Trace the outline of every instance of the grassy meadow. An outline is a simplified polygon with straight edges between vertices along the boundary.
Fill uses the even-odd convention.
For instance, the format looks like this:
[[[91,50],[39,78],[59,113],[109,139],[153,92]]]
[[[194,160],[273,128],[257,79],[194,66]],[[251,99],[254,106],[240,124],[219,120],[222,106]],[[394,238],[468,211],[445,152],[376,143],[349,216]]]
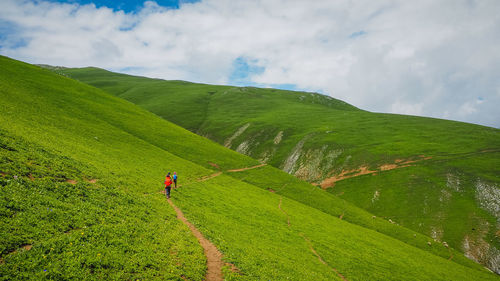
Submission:
[[[318,94],[248,87],[235,87],[208,85],[177,81],[169,81],[124,75],[93,68],[59,69],[60,73],[97,87],[140,106],[199,135],[205,136],[236,151],[283,170],[311,183],[324,186],[327,191],[385,220],[389,220],[440,242],[445,242],[470,258],[500,273],[500,214],[498,210],[500,199],[500,130],[472,124],[431,118],[367,112],[335,99]],[[337,214],[339,207],[325,206],[319,198],[289,192],[294,199]],[[325,185],[325,179],[342,175],[344,179]],[[272,189],[286,191],[280,181]],[[267,176],[266,180],[274,182],[273,176]],[[363,176],[361,171],[370,171]]]
[[[416,233],[414,244],[384,234],[383,228],[401,229],[401,233],[411,234],[410,230],[373,218],[371,214],[309,184],[271,167],[263,167],[241,172],[226,172],[231,169],[255,166],[258,162],[185,130],[137,106],[98,89],[40,68],[4,57],[0,57],[0,202],[0,245],[1,249],[0,280],[66,280],[70,279],[121,280],[204,280],[207,262],[203,250],[187,227],[181,223],[161,192],[165,171],[178,171],[182,187],[173,191],[173,201],[193,224],[224,254],[224,259],[238,268],[232,271],[230,265],[224,266],[226,280],[341,280],[340,274],[350,280],[382,279],[393,280],[498,280],[498,276],[467,259],[449,259],[444,246],[434,243],[426,248],[419,245],[432,239]],[[277,188],[288,183],[295,190],[287,194]],[[219,176],[205,181],[197,181],[220,170],[225,172]],[[293,200],[294,193],[310,194],[309,199]],[[277,192],[270,192],[265,185],[267,177]],[[346,218],[339,218],[335,211],[342,209]],[[323,197],[328,198],[316,208],[314,204]]]

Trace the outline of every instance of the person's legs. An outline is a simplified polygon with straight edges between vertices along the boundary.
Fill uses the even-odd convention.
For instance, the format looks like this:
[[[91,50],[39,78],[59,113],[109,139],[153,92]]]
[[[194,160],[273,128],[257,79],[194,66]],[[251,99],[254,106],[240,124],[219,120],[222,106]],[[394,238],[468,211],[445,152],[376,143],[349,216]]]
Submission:
[[[167,199],[171,197],[170,196],[171,186],[167,186],[166,189],[166,193]]]
[[[174,179],[175,188],[177,188],[177,179]]]

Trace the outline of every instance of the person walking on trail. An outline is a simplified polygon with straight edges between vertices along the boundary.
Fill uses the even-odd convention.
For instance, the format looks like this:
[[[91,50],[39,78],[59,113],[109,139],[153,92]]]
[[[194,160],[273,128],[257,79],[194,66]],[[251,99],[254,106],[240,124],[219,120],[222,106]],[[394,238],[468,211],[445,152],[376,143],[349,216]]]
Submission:
[[[174,189],[175,188],[177,188],[177,175],[175,171],[173,174]]]
[[[172,180],[170,176],[170,171],[166,176],[165,183],[164,181],[165,187],[165,191],[167,199],[171,198],[170,197],[170,194],[172,182]]]

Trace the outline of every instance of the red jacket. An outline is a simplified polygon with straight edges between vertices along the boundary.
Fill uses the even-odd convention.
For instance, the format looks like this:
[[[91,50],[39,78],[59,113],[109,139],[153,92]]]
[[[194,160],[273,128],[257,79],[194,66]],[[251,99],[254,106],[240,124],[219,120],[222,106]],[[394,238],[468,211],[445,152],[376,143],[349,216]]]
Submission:
[[[164,181],[165,187],[166,187],[170,186],[172,183],[172,181],[170,177],[166,177],[165,183]]]

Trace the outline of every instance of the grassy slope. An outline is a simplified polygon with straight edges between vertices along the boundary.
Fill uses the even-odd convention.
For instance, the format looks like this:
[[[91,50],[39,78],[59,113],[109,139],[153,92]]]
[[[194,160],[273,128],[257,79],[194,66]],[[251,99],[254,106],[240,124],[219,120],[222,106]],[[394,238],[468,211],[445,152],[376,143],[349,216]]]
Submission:
[[[240,88],[197,84],[177,81],[165,81],[124,75],[93,68],[65,69],[63,73],[133,102],[173,122],[255,158],[260,159],[309,181],[318,183],[326,177],[364,166],[377,172],[378,178],[370,175],[348,179],[337,183],[330,191],[367,210],[417,231],[448,243],[478,261],[500,272],[500,265],[496,265],[500,246],[499,225],[500,215],[495,207],[500,199],[496,194],[500,183],[500,130],[476,125],[437,119],[389,114],[378,114],[359,110],[339,101],[314,94],[283,91],[270,89]],[[379,166],[386,164],[394,164],[397,159],[410,160],[420,159],[421,154],[433,158],[414,163],[409,167],[379,172]],[[486,185],[493,196],[489,199],[480,199],[478,188],[480,184]],[[247,124],[251,124],[229,144],[227,140]],[[277,144],[273,141],[283,131],[282,141]],[[465,246],[467,240],[473,241],[470,249]]]
[[[266,189],[271,188],[283,195],[338,217],[342,214],[345,220],[373,229],[425,250],[430,251],[437,255],[448,258],[451,253],[441,245],[431,247],[427,245],[428,238],[420,235],[415,239],[415,233],[404,228],[397,227],[379,219],[373,220],[371,214],[352,207],[344,201],[329,195],[311,186],[305,187],[303,182],[273,168],[268,167],[258,170],[252,170],[232,175]],[[140,90],[134,91],[138,84],[145,83],[147,88],[154,84],[153,88],[158,91],[170,85],[175,89],[174,94],[179,96],[173,100],[179,100],[183,101],[182,96],[195,94],[201,91],[205,94],[208,86],[183,82],[169,82],[139,77],[132,77],[92,68],[89,72],[88,69],[65,70],[64,74],[70,71],[72,76],[74,71],[79,72],[78,77],[84,77],[88,79],[98,79],[99,82],[94,82],[95,86],[112,87],[116,91],[123,91],[120,97],[132,98],[141,92],[141,97],[148,94]],[[462,264],[470,263],[461,255],[454,253],[454,260]],[[340,106],[350,110],[354,109],[342,103],[337,104],[332,99],[330,106]],[[158,103],[163,103],[155,100],[161,97],[151,95],[151,104]],[[192,113],[199,110],[196,106],[204,105],[194,102]],[[190,100],[185,103],[186,108],[194,101]],[[168,107],[174,110],[178,108],[176,104]],[[209,89],[209,94],[213,95],[213,91]],[[179,114],[186,110],[181,108]],[[214,89],[221,88],[214,85]],[[134,87],[127,91],[127,87]],[[191,121],[191,117],[185,119]],[[287,187],[283,188],[285,182]],[[166,90],[169,95],[172,93]],[[91,77],[86,77],[87,73]]]
[[[2,139],[1,194],[2,205],[1,228],[2,262],[0,269],[2,279],[76,278],[90,274],[88,278],[121,279],[179,279],[183,277],[199,281],[203,276],[204,260],[199,246],[178,221],[160,193],[160,182],[166,169],[176,168],[185,182],[193,182],[174,193],[176,202],[193,222],[223,251],[227,258],[241,269],[243,275],[231,273],[226,277],[234,279],[282,279],[286,278],[328,280],[339,278],[309,251],[308,240],[327,263],[352,279],[380,278],[389,279],[444,279],[469,280],[473,278],[496,281],[497,277],[470,263],[464,266],[421,250],[379,233],[346,222],[306,205],[284,198],[282,206],[291,218],[292,227],[286,227],[284,214],[277,208],[279,197],[260,188],[224,175],[205,182],[194,183],[195,179],[213,172],[204,167],[210,160],[227,168],[255,164],[253,160],[213,144],[126,102],[93,88],[26,64],[0,57],[0,102]],[[25,244],[33,245],[32,250],[11,252]],[[211,152],[210,159],[202,159],[201,151]],[[67,178],[78,181],[76,185],[66,183]],[[96,183],[86,182],[90,179],[99,179]],[[170,149],[186,159],[170,153]],[[347,211],[356,208],[346,206]]]

